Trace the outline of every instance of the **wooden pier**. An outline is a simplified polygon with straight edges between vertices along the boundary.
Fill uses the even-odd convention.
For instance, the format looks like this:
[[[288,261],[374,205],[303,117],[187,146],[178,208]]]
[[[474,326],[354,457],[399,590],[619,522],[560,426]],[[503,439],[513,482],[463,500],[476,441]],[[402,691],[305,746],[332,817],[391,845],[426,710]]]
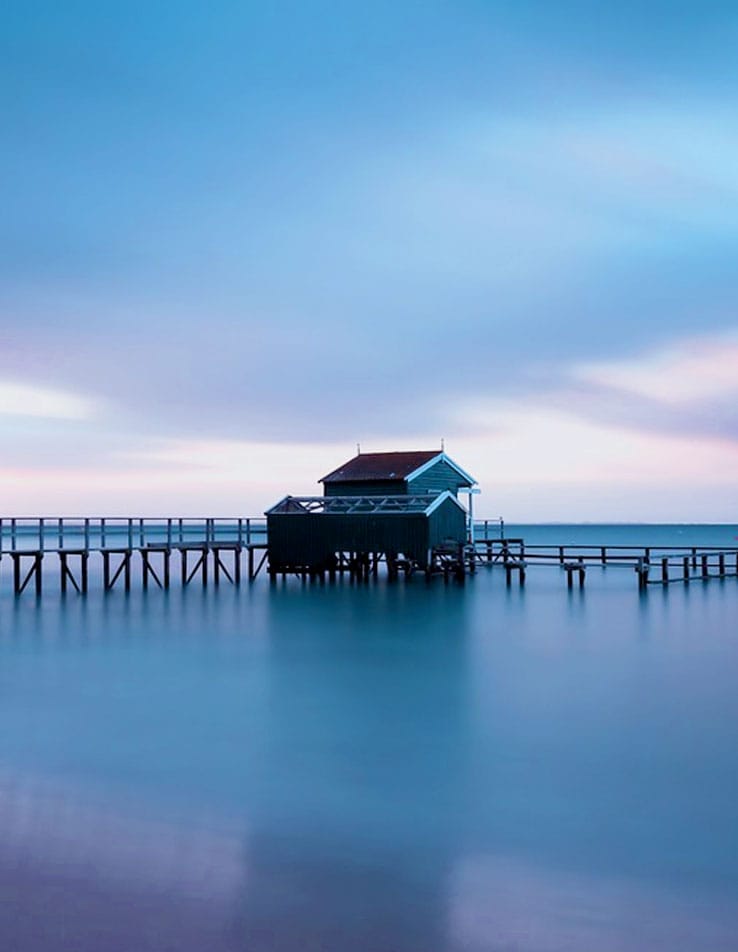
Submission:
[[[117,518],[13,517],[0,520],[0,569],[3,558],[12,562],[12,589],[17,596],[29,589],[41,596],[44,582],[44,567],[54,560],[58,562],[60,589],[63,595],[71,590],[83,596],[89,590],[91,561],[101,569],[99,576],[104,592],[119,589],[130,592],[134,575],[139,575],[144,591],[152,585],[167,590],[172,581],[171,561],[178,558],[182,588],[198,581],[206,587],[210,578],[217,587],[224,580],[233,585],[241,584],[241,554],[247,550],[252,568],[254,551],[265,546],[266,524],[265,519],[243,518],[228,519],[208,518]]]
[[[691,581],[706,581],[713,579],[738,578],[738,547],[676,546],[581,545],[526,545],[523,539],[481,538],[468,547],[468,557],[475,565],[490,567],[499,566],[505,569],[508,585],[513,571],[518,570],[520,585],[525,583],[525,567],[531,565],[557,568],[565,574],[567,588],[572,589],[576,578],[579,588],[584,587],[587,570],[595,567],[626,568],[635,572],[639,590],[644,591],[651,585],[687,584]]]
[[[634,574],[638,589],[644,593],[649,587],[738,578],[738,547],[590,545],[529,545],[522,538],[504,538],[502,520],[476,522],[474,543],[451,542],[434,546],[422,563],[396,552],[336,552],[329,564],[319,567],[298,564],[270,566],[265,518],[113,518],[19,517],[0,519],[0,587],[9,573],[15,596],[30,592],[39,597],[57,570],[61,594],[86,595],[93,580],[107,592],[118,590],[129,592],[137,579],[143,589],[169,589],[175,580],[180,586],[241,585],[243,557],[247,558],[247,578],[252,583],[264,570],[272,580],[296,576],[304,581],[323,582],[344,578],[354,582],[365,582],[383,573],[390,581],[419,574],[429,580],[439,576],[446,581],[461,581],[481,568],[504,571],[506,585],[525,585],[531,570],[545,567],[560,574],[567,589],[582,588],[591,571],[625,569]],[[12,571],[3,571],[8,562]]]

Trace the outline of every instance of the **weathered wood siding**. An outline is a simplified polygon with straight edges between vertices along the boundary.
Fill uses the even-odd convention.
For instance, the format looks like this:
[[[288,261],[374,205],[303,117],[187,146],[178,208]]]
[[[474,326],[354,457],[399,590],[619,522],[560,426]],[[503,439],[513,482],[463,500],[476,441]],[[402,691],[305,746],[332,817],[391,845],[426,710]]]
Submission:
[[[449,498],[427,517],[424,513],[399,514],[395,513],[276,513],[268,515],[268,542],[270,567],[277,571],[286,566],[325,567],[337,552],[371,553],[402,553],[424,567],[430,549],[444,541],[451,540],[463,542],[465,538],[465,513]]]
[[[406,491],[410,494],[418,494],[442,492],[448,490],[456,495],[460,486],[467,485],[467,481],[462,478],[445,460],[440,460],[409,483]]]
[[[403,480],[377,480],[375,481],[358,481],[332,482],[324,484],[324,495],[332,497],[339,496],[374,496],[407,495],[407,483]]]
[[[458,542],[466,542],[466,525],[467,513],[463,510],[451,499],[447,499],[428,517],[429,523],[429,547],[432,548],[444,542],[452,540]]]

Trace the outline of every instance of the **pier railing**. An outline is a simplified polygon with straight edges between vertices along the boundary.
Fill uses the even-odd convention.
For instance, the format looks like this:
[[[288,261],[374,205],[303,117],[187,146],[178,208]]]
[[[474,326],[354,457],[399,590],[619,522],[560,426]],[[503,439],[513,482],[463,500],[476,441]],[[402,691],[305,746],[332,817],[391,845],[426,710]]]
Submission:
[[[245,546],[266,541],[266,519],[262,517],[224,518],[202,517],[196,518],[144,517],[20,517],[0,518],[0,554],[8,554],[24,550],[54,552],[83,549],[90,552],[122,548],[137,549],[157,545],[174,546],[191,543],[232,543]]]
[[[628,568],[636,572],[640,590],[651,584],[667,585],[674,582],[687,583],[691,580],[738,577],[738,547],[702,546],[662,546],[570,544],[526,544],[522,538],[477,538],[470,550],[472,565],[504,566],[509,584],[512,571],[517,571],[522,585],[529,565],[561,567],[566,573],[568,587],[572,587],[574,576],[578,577],[580,586],[583,586],[587,568],[595,566]]]

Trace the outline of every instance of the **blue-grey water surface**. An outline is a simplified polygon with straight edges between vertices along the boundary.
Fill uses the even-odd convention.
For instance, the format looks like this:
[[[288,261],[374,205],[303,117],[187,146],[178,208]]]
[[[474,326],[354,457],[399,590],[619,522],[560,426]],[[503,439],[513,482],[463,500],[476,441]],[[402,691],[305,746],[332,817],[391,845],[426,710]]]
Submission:
[[[395,584],[271,585],[261,578],[252,586],[102,594],[94,580],[88,598],[57,595],[58,580],[50,576],[44,597],[12,598],[4,561],[0,609],[0,949],[77,952],[248,952],[322,950],[373,952],[728,950],[738,949],[738,580],[694,582],[639,594],[632,568],[589,569],[585,591],[568,591],[558,568],[532,569],[526,589],[506,588],[500,570],[482,571],[463,586],[415,579]],[[735,544],[736,527],[702,527],[698,540],[685,527],[659,528],[664,537],[613,528],[525,527],[529,541]]]

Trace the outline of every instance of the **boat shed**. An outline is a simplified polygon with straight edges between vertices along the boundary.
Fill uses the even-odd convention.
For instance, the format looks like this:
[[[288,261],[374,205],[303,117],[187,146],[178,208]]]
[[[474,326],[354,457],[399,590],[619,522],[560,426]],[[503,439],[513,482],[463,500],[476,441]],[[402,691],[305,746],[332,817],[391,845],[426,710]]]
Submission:
[[[380,558],[385,558],[390,572],[401,558],[406,565],[428,570],[437,549],[450,544],[461,546],[465,539],[467,513],[452,491],[448,489],[441,492],[414,494],[299,497],[287,496],[266,512],[269,568],[270,574],[293,572],[321,573],[335,570],[348,562],[375,567]]]
[[[456,497],[459,490],[471,490],[477,481],[441,450],[371,453],[360,453],[321,479],[325,496],[362,496],[419,495],[449,491]]]

